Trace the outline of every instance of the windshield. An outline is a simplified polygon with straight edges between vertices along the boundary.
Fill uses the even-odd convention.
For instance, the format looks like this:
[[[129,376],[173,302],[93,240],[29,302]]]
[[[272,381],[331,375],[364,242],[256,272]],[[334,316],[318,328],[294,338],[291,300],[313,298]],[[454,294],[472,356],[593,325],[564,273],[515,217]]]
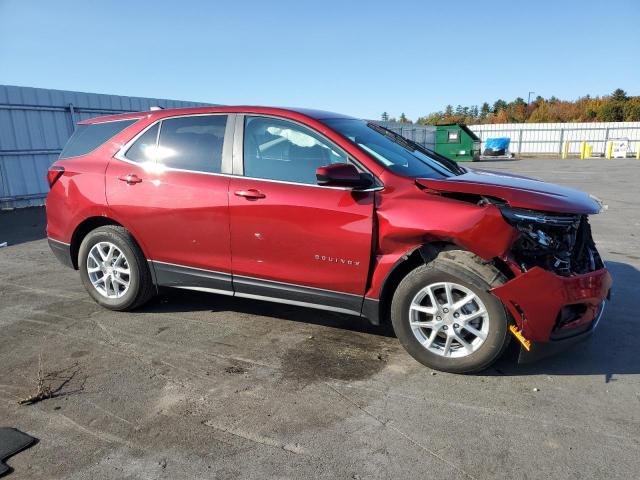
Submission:
[[[349,139],[373,157],[389,170],[400,175],[416,178],[445,178],[463,173],[462,169],[455,163],[401,136],[374,123],[356,119],[346,119],[340,118],[323,120],[327,125]]]

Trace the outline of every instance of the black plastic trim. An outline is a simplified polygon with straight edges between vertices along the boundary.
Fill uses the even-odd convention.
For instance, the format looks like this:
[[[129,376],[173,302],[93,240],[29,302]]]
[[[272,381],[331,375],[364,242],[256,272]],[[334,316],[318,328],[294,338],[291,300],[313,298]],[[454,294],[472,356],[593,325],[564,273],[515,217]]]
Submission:
[[[154,283],[159,286],[199,290],[267,301],[290,304],[360,316],[366,316],[373,324],[379,324],[377,300],[367,299],[371,308],[366,315],[362,315],[363,305],[363,296],[323,289],[243,276],[233,276],[229,273],[220,272],[173,264],[159,261],[149,260],[150,265],[155,274]]]
[[[155,281],[158,286],[176,287],[180,287],[184,288],[189,287],[204,289],[225,291],[232,292],[232,282],[230,273],[219,272],[207,270],[150,260],[155,272]]]
[[[590,327],[590,329],[577,335],[559,340],[554,340],[547,342],[533,342],[530,351],[525,350],[523,347],[520,347],[520,353],[518,359],[518,364],[523,364],[532,363],[544,358],[557,354],[570,348],[576,344],[583,342],[593,334],[594,329]]]
[[[378,299],[374,299],[365,297],[363,302],[362,311],[362,316],[367,318],[373,325],[380,325],[380,303]]]
[[[257,297],[265,297],[265,300],[272,299],[280,299],[296,304],[305,304],[325,309],[360,315],[362,310],[363,296],[345,293],[273,281],[240,276],[233,276],[233,288],[238,296],[249,295]]]
[[[48,237],[48,243],[55,257],[64,265],[70,268],[75,269],[72,259],[71,254],[71,249],[69,244]]]

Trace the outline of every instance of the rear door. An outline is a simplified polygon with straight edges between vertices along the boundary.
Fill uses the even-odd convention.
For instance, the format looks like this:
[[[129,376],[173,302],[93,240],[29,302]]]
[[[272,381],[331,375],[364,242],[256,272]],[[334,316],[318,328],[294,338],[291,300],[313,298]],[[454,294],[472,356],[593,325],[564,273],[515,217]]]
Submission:
[[[115,217],[129,229],[142,245],[148,258],[153,264],[158,284],[194,288],[228,293],[232,291],[228,206],[228,176],[222,175],[225,162],[230,164],[234,116],[221,114],[176,117],[164,119],[150,126],[125,146],[109,163],[106,174],[106,186],[107,202]]]
[[[332,163],[342,163],[350,161],[346,154],[324,137],[301,124],[272,117],[246,116],[236,130],[237,141],[234,156],[234,173],[239,174],[231,179],[229,195],[234,288],[238,296],[279,299],[292,303],[322,305],[334,310],[360,313],[367,280],[371,251],[374,196],[373,191],[361,192],[343,188],[317,186],[315,174],[317,168]]]

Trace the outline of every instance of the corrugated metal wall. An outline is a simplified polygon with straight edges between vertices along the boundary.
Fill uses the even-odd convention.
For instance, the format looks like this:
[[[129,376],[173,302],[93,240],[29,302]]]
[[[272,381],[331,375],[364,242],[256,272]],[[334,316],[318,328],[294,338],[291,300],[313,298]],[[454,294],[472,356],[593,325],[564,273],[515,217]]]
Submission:
[[[579,154],[582,141],[592,145],[594,154],[604,154],[607,140],[627,138],[629,142],[629,148],[634,153],[640,146],[640,122],[602,122],[600,123],[537,123],[470,125],[470,129],[479,136],[482,141],[482,151],[487,138],[507,137],[511,139],[510,151],[514,153],[529,154],[544,154],[561,155],[563,142],[569,142],[569,154]]]
[[[133,111],[147,111],[152,106],[171,108],[209,105],[201,103],[150,98],[133,97],[0,85],[0,207],[5,208],[42,205],[48,190],[48,186],[45,178],[48,167],[55,161],[78,121],[100,116]]]

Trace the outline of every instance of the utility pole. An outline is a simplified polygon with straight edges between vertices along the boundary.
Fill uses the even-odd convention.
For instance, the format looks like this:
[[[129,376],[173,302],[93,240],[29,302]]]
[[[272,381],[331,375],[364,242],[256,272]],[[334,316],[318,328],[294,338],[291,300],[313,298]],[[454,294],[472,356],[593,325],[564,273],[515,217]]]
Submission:
[[[530,99],[532,94],[535,94],[535,92],[531,91],[529,92],[528,93],[528,98],[527,105],[530,105]]]

